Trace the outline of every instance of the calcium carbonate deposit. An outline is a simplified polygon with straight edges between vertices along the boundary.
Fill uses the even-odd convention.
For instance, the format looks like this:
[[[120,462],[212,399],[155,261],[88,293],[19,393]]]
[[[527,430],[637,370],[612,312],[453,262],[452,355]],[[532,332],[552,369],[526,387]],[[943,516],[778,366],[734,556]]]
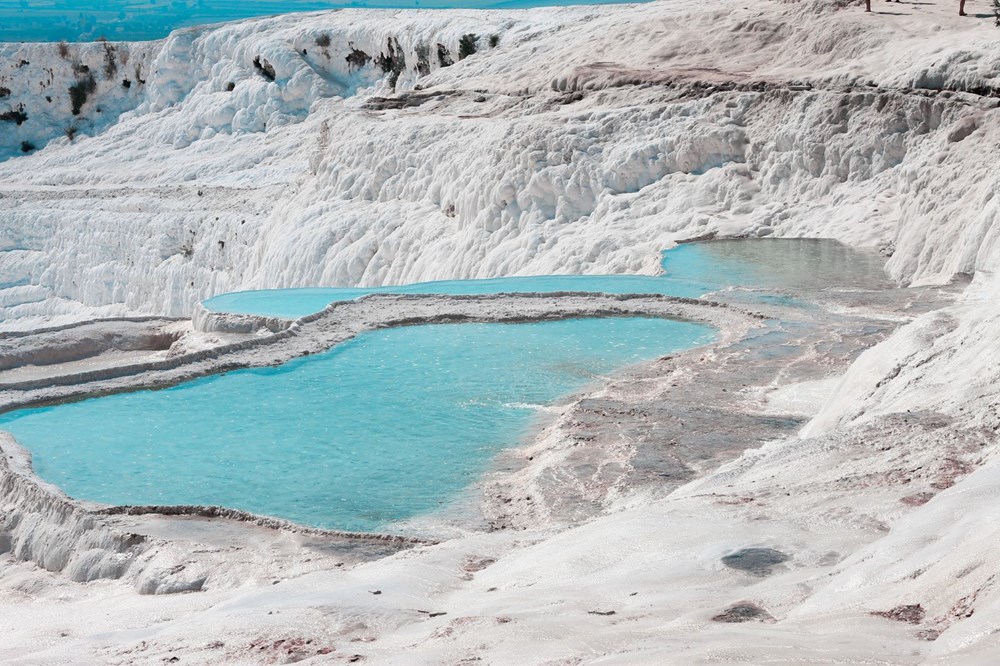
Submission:
[[[988,664],[1000,661],[1000,589],[995,568],[1000,504],[1000,277],[1000,35],[987,0],[913,2],[801,1],[657,0],[644,4],[473,10],[345,10],[285,15],[176,30],[160,40],[0,43],[0,409],[13,434],[0,429],[0,662],[12,664],[762,664]],[[393,471],[421,490],[424,505],[386,517],[365,501],[366,483],[339,486],[318,472],[331,461],[285,437],[301,428],[324,438],[322,408],[301,425],[267,416],[266,399],[296,401],[296,383],[268,384],[267,379],[379,339],[392,347],[351,374],[369,391],[379,362],[408,363],[423,384],[397,381],[351,399],[400,401],[462,363],[506,363],[492,380],[525,375],[531,345],[461,334],[462,330],[569,330],[582,320],[601,345],[621,343],[617,321],[699,330],[679,344],[601,357],[594,373],[511,409],[531,409],[531,420],[476,456],[433,450],[438,473],[461,476],[440,500],[418,464],[404,465],[405,435],[387,440]],[[143,412],[125,413],[137,397],[237,382],[259,377],[255,390],[217,398],[239,401],[239,424],[199,417],[182,405],[154,409],[143,425],[187,434],[185,446],[140,449],[126,435],[116,456],[101,443]],[[154,468],[153,492],[134,498],[75,491],[68,474],[85,470],[117,492],[134,486],[141,469]],[[227,476],[226,463],[303,469],[281,481],[310,505],[285,512],[293,493],[271,496],[266,473]],[[399,412],[414,423],[440,419],[447,435],[478,430],[431,399]],[[309,520],[325,497],[343,497],[360,519],[350,524]],[[670,253],[700,257],[697,275],[671,273]],[[16,430],[20,410],[31,410],[45,445]],[[409,343],[423,339],[459,350],[436,361]],[[54,416],[109,405],[81,428]],[[573,375],[576,354],[557,342],[557,372]],[[353,422],[339,434],[361,449],[370,431]],[[395,489],[375,457],[365,465],[377,483]],[[232,493],[197,494],[236,477]]]

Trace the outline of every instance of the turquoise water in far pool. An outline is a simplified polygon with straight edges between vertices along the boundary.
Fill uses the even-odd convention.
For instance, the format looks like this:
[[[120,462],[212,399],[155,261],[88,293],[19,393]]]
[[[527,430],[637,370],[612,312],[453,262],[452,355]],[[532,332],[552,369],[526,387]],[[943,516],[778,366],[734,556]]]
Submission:
[[[618,275],[555,275],[427,282],[396,286],[361,288],[301,288],[234,292],[207,299],[203,306],[213,311],[296,318],[320,311],[331,302],[349,300],[371,293],[430,294],[477,294],[569,291],[658,294],[693,298],[735,286],[750,289],[745,299],[793,305],[794,299],[751,291],[766,289],[772,291],[842,289],[882,284],[891,287],[882,269],[885,260],[875,253],[858,251],[834,241],[805,239],[756,239],[752,240],[722,240],[681,245],[663,253],[663,274],[658,276]]]
[[[440,507],[481,476],[499,450],[516,444],[531,428],[538,406],[550,404],[617,368],[713,340],[713,329],[692,323],[646,318],[607,318],[521,324],[449,324],[417,326],[371,331],[321,354],[298,359],[276,368],[239,370],[156,391],[143,391],[0,415],[0,428],[11,432],[32,453],[36,472],[74,497],[113,504],[190,504],[223,505],[327,528],[372,531]]]
[[[598,276],[552,275],[469,280],[437,281],[395,286],[360,288],[299,288],[234,292],[217,296],[202,302],[205,307],[213,311],[260,315],[287,318],[297,318],[320,311],[331,302],[350,300],[372,293],[415,294],[447,294],[451,295],[572,291],[585,292],[663,294],[695,298],[709,290],[709,286],[649,276]]]

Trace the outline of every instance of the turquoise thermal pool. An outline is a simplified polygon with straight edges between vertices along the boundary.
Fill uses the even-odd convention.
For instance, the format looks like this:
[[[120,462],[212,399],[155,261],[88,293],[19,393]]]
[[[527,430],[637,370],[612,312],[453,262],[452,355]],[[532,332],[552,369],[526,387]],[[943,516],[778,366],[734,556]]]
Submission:
[[[715,332],[702,325],[654,318],[608,318],[522,324],[445,324],[404,327],[367,332],[326,352],[271,368],[239,370],[156,391],[143,391],[0,415],[0,424],[32,452],[36,472],[74,497],[113,504],[217,504],[329,528],[372,531],[430,512],[450,502],[479,479],[497,453],[522,441],[536,423],[538,411],[615,369],[711,341]],[[856,251],[832,241],[788,240],[735,240],[683,245],[664,254],[663,276],[549,276],[439,282],[373,289],[291,289],[226,294],[205,302],[210,309],[294,318],[320,310],[328,303],[374,292],[466,294],[473,293],[570,291],[665,294],[692,297],[725,290],[729,299],[796,305],[799,293],[888,287],[878,255]]]
[[[882,269],[883,259],[873,253],[860,252],[834,241],[803,239],[763,239],[759,240],[725,240],[681,245],[664,253],[662,264],[664,274],[657,276],[618,275],[556,275],[428,282],[396,286],[361,288],[312,288],[247,291],[223,294],[204,301],[203,306],[212,311],[296,318],[320,311],[330,302],[354,299],[370,293],[430,294],[476,294],[575,291],[585,292],[658,294],[694,298],[716,291],[740,287],[746,300],[794,304],[794,300],[762,291],[846,289],[876,285],[890,286]]]
[[[31,450],[37,474],[74,497],[113,504],[188,504],[223,505],[327,528],[373,531],[442,506],[479,478],[497,452],[518,442],[531,428],[538,410],[619,367],[713,340],[712,329],[692,323],[650,318],[606,318],[522,324],[439,324],[372,331],[328,351],[273,368],[240,370],[160,390],[122,394],[0,415],[0,425]]]

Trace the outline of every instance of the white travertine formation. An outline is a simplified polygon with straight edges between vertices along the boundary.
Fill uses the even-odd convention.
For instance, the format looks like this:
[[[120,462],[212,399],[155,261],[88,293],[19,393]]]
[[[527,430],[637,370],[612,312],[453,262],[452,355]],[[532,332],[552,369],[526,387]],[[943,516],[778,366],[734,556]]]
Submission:
[[[712,5],[681,0],[637,5],[499,12],[342,12],[279,17],[178,32],[163,42],[115,46],[119,72],[104,78],[105,45],[75,46],[65,58],[53,44],[0,46],[0,113],[17,113],[0,125],[0,239],[0,328],[20,329],[109,315],[191,315],[202,297],[235,289],[384,283],[534,273],[656,272],[659,252],[677,240],[710,233],[829,238],[884,250],[890,275],[911,286],[970,281],[958,303],[917,317],[855,361],[800,437],[768,443],[656,500],[631,495],[584,525],[467,534],[356,566],[271,573],[280,584],[234,574],[216,589],[155,600],[114,579],[78,584],[29,562],[2,562],[0,660],[11,663],[122,662],[240,663],[362,655],[372,663],[454,663],[477,656],[485,663],[855,663],[994,663],[1000,656],[1000,591],[995,576],[1000,470],[995,454],[1000,417],[998,169],[1000,46],[992,20],[956,17],[952,4],[897,4],[881,15],[830,2],[726,2]],[[138,588],[166,592],[197,588],[198,569],[188,578],[162,572]],[[95,75],[94,91],[73,117],[67,89],[83,76],[79,63]],[[113,562],[83,549],[77,570],[112,573]],[[480,52],[458,61],[460,39],[476,34]],[[139,63],[144,77],[127,88],[116,78]],[[227,572],[225,554],[217,554],[212,570]],[[19,157],[22,140],[40,149]]]

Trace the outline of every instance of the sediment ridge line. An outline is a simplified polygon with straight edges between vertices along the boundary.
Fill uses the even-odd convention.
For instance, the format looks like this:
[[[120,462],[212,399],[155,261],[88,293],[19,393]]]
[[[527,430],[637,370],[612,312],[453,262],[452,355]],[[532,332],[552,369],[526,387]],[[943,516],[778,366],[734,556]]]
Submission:
[[[0,414],[24,407],[45,405],[143,389],[164,388],[197,378],[243,368],[277,366],[294,358],[324,351],[363,332],[397,326],[457,322],[506,323],[555,320],[578,317],[648,316],[674,318],[704,323],[715,327],[728,336],[744,330],[763,319],[763,315],[713,301],[652,294],[598,294],[583,292],[555,292],[551,293],[451,295],[417,294],[370,294],[355,300],[332,303],[319,312],[293,320],[285,329],[267,335],[183,354],[176,357],[66,375],[51,379],[36,379],[0,385]],[[274,317],[260,317],[261,322],[274,322]],[[237,315],[243,323],[248,315]]]

